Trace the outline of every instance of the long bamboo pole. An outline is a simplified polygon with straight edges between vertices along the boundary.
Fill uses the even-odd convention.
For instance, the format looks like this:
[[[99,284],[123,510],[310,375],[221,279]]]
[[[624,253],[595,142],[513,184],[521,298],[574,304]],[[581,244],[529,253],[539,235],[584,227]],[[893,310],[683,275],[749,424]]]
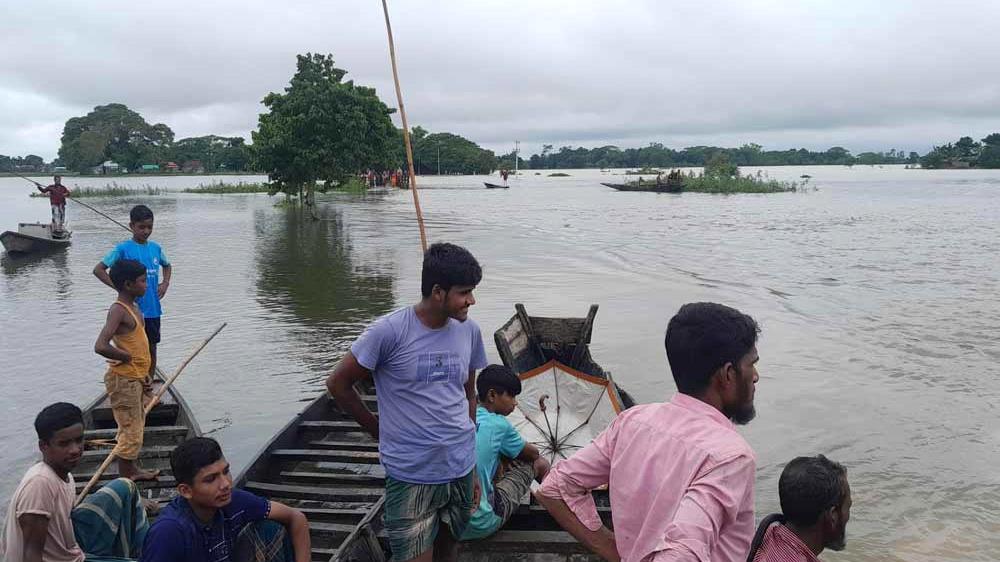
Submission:
[[[399,81],[393,36],[391,26],[387,4],[387,0],[382,0],[389,45],[392,70],[403,129],[404,141],[408,164],[410,187],[413,199],[419,228],[422,251],[427,251],[427,242],[423,218],[418,194],[409,129]]]
[[[227,323],[223,323],[209,336],[196,347],[178,367],[170,377],[166,379],[163,385],[158,389],[150,403],[144,408],[144,417],[148,415],[153,408],[157,405],[164,394],[187,366],[222,329],[226,327]],[[77,498],[74,505],[78,505],[88,494],[95,485],[114,459],[115,455],[112,451],[106,458],[81,492]]]

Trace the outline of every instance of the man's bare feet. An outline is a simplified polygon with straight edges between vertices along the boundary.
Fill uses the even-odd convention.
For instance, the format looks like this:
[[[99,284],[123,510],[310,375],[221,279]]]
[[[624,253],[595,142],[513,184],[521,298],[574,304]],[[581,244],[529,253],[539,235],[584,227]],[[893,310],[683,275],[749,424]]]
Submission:
[[[143,481],[150,481],[155,480],[158,476],[161,470],[142,470],[134,461],[123,459],[118,459],[119,475],[122,477],[127,478],[136,482]]]

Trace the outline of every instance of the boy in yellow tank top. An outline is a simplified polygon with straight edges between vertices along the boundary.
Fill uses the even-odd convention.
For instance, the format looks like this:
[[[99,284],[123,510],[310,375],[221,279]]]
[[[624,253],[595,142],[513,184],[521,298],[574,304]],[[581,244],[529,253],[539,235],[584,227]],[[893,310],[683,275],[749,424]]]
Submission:
[[[122,259],[115,264],[109,275],[118,293],[118,299],[110,307],[105,325],[95,344],[95,352],[109,359],[110,366],[104,380],[118,430],[116,438],[117,443],[113,451],[118,460],[119,475],[136,481],[156,479],[160,471],[145,471],[140,469],[137,462],[142,445],[145,420],[143,404],[143,390],[148,381],[151,358],[142,315],[135,302],[147,290],[147,274],[145,266],[134,260]]]

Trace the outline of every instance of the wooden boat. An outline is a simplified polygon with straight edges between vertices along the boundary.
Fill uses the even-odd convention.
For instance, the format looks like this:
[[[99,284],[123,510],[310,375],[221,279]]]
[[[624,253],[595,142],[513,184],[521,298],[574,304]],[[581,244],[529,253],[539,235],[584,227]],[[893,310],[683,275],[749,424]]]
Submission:
[[[20,223],[17,232],[7,231],[0,234],[0,240],[7,252],[13,254],[41,252],[65,247],[69,245],[72,233],[68,230],[60,232],[53,231],[51,224],[39,223]]]
[[[169,457],[175,446],[187,439],[201,435],[201,430],[189,407],[175,387],[171,386],[147,417],[142,447],[139,459],[140,465],[146,469],[157,469],[161,471],[157,480],[137,483],[145,498],[155,500],[162,505],[175,495],[176,483],[170,468]],[[79,493],[112,449],[117,429],[107,393],[103,393],[83,411],[86,446],[80,463],[73,472]],[[100,479],[102,483],[118,477],[117,463],[113,462]],[[154,388],[158,388],[164,381],[159,372],[154,379]]]
[[[664,183],[653,183],[646,185],[639,183],[626,183],[622,184],[614,183],[603,183],[601,184],[619,191],[647,192],[662,193],[680,193],[683,187],[679,185],[672,185]]]
[[[484,182],[485,185],[487,189],[509,189],[509,186],[505,185],[500,185],[487,182]]]
[[[309,518],[314,562],[383,562],[391,557],[383,526],[385,472],[379,461],[377,440],[369,435],[324,392],[283,428],[262,450],[235,482],[238,487],[300,509]],[[609,376],[590,356],[588,346],[596,305],[585,319],[528,317],[518,304],[518,315],[498,330],[495,337],[502,359],[524,378],[527,393],[539,378],[530,376],[531,371],[548,366],[556,359],[562,359],[588,376],[611,385]],[[525,503],[504,529],[489,539],[462,543],[460,557],[462,561],[485,562],[524,560],[543,562],[589,562],[598,560],[556,524],[542,507],[532,503]],[[377,412],[378,406],[373,385],[369,382],[359,389],[366,407]],[[602,517],[610,524],[610,510],[606,492],[595,492]],[[612,384],[623,408],[635,402],[623,391]],[[530,348],[519,345],[523,335]]]

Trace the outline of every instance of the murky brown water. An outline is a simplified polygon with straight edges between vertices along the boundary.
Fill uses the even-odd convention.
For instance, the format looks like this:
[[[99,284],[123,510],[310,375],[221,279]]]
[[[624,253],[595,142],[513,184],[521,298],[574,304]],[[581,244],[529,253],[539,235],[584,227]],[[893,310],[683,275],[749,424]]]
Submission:
[[[430,238],[469,246],[486,268],[473,313],[488,339],[521,301],[535,314],[583,315],[591,302],[600,304],[592,354],[641,401],[663,400],[674,391],[661,345],[666,321],[684,301],[718,300],[753,314],[763,325],[757,419],[744,432],[759,456],[758,510],[777,510],[776,481],[784,462],[797,455],[823,453],[847,465],[855,499],[846,552],[823,554],[828,560],[1000,560],[1000,505],[998,400],[1000,241],[1000,172],[815,167],[770,169],[776,178],[812,175],[817,192],[761,196],[660,195],[613,192],[597,183],[614,179],[597,171],[572,171],[569,179],[524,175],[506,191],[482,189],[481,177],[425,178],[421,194]],[[319,390],[326,372],[370,319],[419,297],[419,241],[408,191],[381,194],[325,196],[320,210],[327,220],[313,222],[263,196],[170,194],[136,199],[85,200],[118,218],[141,199],[157,212],[155,235],[175,264],[175,278],[164,304],[162,363],[171,368],[221,321],[230,323],[178,382],[204,428],[220,439],[237,470]],[[40,407],[59,398],[83,404],[100,391],[103,362],[91,349],[113,295],[90,274],[92,267],[125,231],[70,203],[74,242],[67,251],[27,262],[6,260],[0,275],[0,510],[36,453],[31,423]],[[48,220],[47,201],[26,197],[32,186],[14,178],[0,178],[0,229],[15,228],[18,221]],[[195,178],[135,178],[118,182],[176,189],[203,181]],[[104,182],[69,179],[70,186]]]

